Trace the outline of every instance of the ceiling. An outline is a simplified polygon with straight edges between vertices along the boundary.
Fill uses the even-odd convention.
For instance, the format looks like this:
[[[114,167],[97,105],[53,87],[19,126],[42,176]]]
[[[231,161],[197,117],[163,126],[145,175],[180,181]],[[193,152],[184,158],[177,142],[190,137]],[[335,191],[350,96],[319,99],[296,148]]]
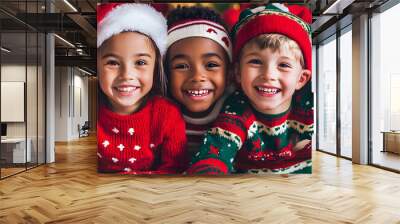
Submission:
[[[96,0],[48,0],[47,6],[45,0],[0,0],[0,27],[2,32],[1,39],[2,46],[13,50],[6,54],[2,51],[2,61],[13,63],[24,63],[26,60],[34,62],[37,52],[44,49],[44,44],[36,40],[42,40],[44,39],[36,36],[44,32],[53,32],[58,35],[55,38],[55,43],[56,65],[72,65],[81,67],[95,73],[96,37]],[[26,32],[26,35],[20,35]],[[67,40],[70,44],[66,43]]]
[[[54,32],[59,36],[55,40],[56,65],[73,65],[87,68],[92,71],[96,71],[96,5],[101,1],[93,0],[47,0],[47,7],[45,0],[0,0],[0,27],[2,31],[2,46],[13,49],[13,53],[15,57],[23,55],[27,55],[34,54],[38,48],[40,49],[44,46],[36,41],[36,35],[29,34],[29,32]],[[347,15],[356,15],[367,10],[375,8],[388,0],[306,0],[302,1],[290,0],[276,0],[273,2],[303,2],[308,5],[313,14],[313,20],[312,29],[314,38],[320,34],[337,21]],[[28,32],[27,38],[19,33],[26,31]],[[259,4],[267,1],[253,1]],[[147,2],[161,2],[159,1],[144,1]]]

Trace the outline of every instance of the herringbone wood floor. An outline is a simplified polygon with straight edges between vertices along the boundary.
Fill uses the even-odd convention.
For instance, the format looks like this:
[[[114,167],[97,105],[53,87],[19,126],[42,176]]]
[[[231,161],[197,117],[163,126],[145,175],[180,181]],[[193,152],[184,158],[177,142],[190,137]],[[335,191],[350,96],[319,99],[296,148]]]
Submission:
[[[225,177],[145,177],[96,174],[96,145],[95,138],[91,137],[67,144],[56,144],[56,163],[40,167],[7,179],[0,181],[0,223],[211,223],[374,223],[400,223],[400,175],[372,167],[355,165],[348,161],[318,152],[313,155],[313,175],[263,176],[248,175]]]

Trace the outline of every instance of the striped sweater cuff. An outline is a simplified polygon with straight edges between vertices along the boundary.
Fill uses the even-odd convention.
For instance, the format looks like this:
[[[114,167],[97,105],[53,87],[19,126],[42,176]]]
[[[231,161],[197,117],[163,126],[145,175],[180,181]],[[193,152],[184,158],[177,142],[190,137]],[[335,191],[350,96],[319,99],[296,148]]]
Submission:
[[[192,165],[187,171],[188,174],[205,174],[210,175],[227,174],[228,172],[228,168],[226,164],[220,160],[213,158],[209,158],[207,159],[201,160]]]

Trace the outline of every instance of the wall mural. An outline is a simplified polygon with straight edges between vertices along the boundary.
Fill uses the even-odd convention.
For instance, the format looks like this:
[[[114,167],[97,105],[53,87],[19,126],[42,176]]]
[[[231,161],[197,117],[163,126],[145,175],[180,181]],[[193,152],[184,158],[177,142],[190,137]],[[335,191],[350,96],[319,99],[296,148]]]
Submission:
[[[311,140],[314,129],[313,120],[313,95],[311,89],[311,13],[307,7],[301,5],[273,4],[263,5],[241,4],[163,4],[105,3],[97,6],[97,67],[99,82],[99,103],[97,129],[98,151],[98,171],[102,173],[142,174],[167,174],[212,175],[246,173],[275,174],[312,173]]]

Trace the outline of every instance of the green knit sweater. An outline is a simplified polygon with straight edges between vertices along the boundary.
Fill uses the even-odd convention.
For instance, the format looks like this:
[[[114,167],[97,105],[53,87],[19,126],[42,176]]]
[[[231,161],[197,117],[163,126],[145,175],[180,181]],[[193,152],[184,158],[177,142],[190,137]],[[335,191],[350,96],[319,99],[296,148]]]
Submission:
[[[289,110],[283,113],[274,115],[269,115],[263,114],[257,111],[248,103],[249,101],[242,91],[236,91],[226,100],[222,111],[211,129],[207,131],[204,141],[199,151],[192,159],[191,166],[188,170],[188,174],[218,174],[250,172],[254,173],[261,172],[284,173],[311,173],[311,139],[313,131],[313,112],[311,107],[305,108],[294,106],[296,101],[294,100]],[[299,141],[307,142],[305,146],[295,151],[294,148]],[[309,106],[313,102],[304,102]]]

